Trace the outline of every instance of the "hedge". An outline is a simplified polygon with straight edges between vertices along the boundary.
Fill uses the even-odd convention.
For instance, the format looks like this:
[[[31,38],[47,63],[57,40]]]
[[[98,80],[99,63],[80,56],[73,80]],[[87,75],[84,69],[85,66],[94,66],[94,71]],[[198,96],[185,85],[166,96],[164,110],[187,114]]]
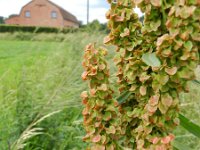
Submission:
[[[40,27],[30,26],[26,26],[10,25],[0,25],[0,32],[25,32],[40,33],[72,33],[78,31],[78,29],[76,28],[63,28],[47,27]]]

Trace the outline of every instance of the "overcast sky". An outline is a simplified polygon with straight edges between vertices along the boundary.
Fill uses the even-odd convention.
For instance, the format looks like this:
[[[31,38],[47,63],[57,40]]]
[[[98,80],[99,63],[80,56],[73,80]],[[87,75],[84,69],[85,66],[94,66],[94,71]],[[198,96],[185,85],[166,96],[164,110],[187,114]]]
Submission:
[[[76,16],[78,20],[80,20],[85,23],[86,23],[86,12],[87,0],[50,0],[53,2],[70,12]],[[107,0],[90,0],[90,21],[97,19],[101,22],[104,23],[107,21],[105,17],[105,14],[109,7],[108,3],[107,5]],[[9,15],[13,14],[17,14],[20,12],[20,8],[32,0],[0,0],[0,16],[8,17]]]

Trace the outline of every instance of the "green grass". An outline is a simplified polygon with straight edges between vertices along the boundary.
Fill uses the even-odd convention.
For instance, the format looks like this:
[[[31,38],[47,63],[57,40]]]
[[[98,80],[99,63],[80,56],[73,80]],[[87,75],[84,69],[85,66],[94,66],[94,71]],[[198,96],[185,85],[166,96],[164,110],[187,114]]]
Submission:
[[[10,148],[15,149],[26,142],[25,150],[81,150],[85,148],[86,144],[82,142],[81,138],[85,134],[82,125],[82,117],[81,113],[82,107],[80,97],[80,93],[87,88],[87,84],[82,82],[80,77],[82,72],[81,62],[82,60],[83,50],[86,44],[96,41],[98,45],[102,40],[105,35],[100,33],[93,34],[83,33],[77,33],[73,34],[61,35],[64,39],[63,42],[52,42],[52,40],[48,41],[45,37],[50,38],[52,35],[37,35],[43,40],[39,41],[0,40],[0,121],[0,150],[7,150]],[[192,83],[190,84],[191,90],[190,94],[181,94],[181,110],[183,114],[192,119],[195,123],[200,124],[200,98],[200,87]],[[177,136],[176,140],[183,144],[190,146],[192,150],[200,150],[200,141],[195,137],[180,127],[179,126],[175,132]],[[108,59],[111,63],[113,55],[113,47],[109,52]],[[33,137],[29,139],[26,134],[29,130],[29,135],[33,135],[42,132],[42,134]],[[112,75],[115,69],[113,62],[110,66]],[[46,117],[36,124],[35,123],[44,116]],[[42,130],[39,129],[33,132],[30,131],[38,128],[42,128]],[[200,79],[199,70],[197,70],[197,75]]]
[[[15,71],[15,73],[19,72],[20,68],[21,68],[24,66],[32,66],[36,61],[40,59],[44,59],[50,55],[58,48],[59,49],[65,49],[63,48],[67,45],[58,45],[58,43],[52,42],[40,42],[20,41],[0,41],[0,66],[1,70],[0,71],[0,75],[1,75],[6,71],[9,69],[13,71]]]
[[[36,147],[42,149],[82,149],[85,145],[80,138],[85,134],[82,128],[81,105],[80,94],[86,86],[82,81],[80,77],[82,72],[81,61],[84,47],[87,43],[97,41],[98,44],[105,35],[101,34],[98,36],[85,33],[80,34],[68,34],[63,42],[51,42],[13,41],[0,41],[0,115],[0,149],[2,150],[12,148],[16,148],[16,139],[20,143],[26,142],[25,140],[21,140],[23,135],[22,133],[27,130],[27,128],[40,118],[56,111],[60,111],[60,112],[51,116],[32,128],[38,127],[43,128],[44,135],[36,136],[30,140],[25,149],[35,149]]]

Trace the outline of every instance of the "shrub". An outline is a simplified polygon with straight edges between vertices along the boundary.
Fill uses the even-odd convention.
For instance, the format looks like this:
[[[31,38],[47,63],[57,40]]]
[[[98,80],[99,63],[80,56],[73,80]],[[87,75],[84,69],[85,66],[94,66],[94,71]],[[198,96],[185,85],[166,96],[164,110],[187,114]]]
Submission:
[[[29,26],[25,26],[9,25],[0,25],[0,32],[9,32],[13,33],[14,32],[25,32],[40,33],[72,33],[78,31],[78,29],[72,28],[62,28],[46,27],[41,27]]]

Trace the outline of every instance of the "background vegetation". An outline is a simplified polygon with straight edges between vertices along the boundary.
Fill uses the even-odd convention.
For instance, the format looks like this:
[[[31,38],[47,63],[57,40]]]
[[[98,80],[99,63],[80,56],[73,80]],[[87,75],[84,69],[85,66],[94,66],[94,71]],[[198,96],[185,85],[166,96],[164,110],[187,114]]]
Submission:
[[[102,31],[107,31],[107,29],[106,24],[102,24],[97,20],[95,20],[87,25],[84,25],[80,24],[80,28],[62,28],[48,27],[44,27],[28,26],[10,25],[4,24],[4,18],[0,16],[0,33],[11,33],[11,34],[15,32],[21,32],[21,34],[25,32],[26,34],[28,33],[30,34],[35,33],[62,33],[66,34],[67,33],[81,32],[85,32]]]
[[[0,150],[17,149],[25,145],[25,150],[80,150],[84,149],[86,145],[82,142],[81,138],[85,134],[82,125],[82,117],[81,112],[82,108],[81,101],[79,97],[80,93],[85,89],[87,85],[81,81],[80,77],[82,72],[81,62],[82,58],[83,50],[86,44],[96,41],[100,45],[106,33],[97,31],[91,35],[92,27],[86,31],[65,34],[61,33],[59,34],[53,33],[49,34],[45,33],[39,33],[41,34],[17,32],[13,34],[9,33],[1,33],[0,36],[0,118]],[[197,124],[200,124],[200,103],[199,99],[200,95],[200,88],[193,83],[190,83],[191,92],[187,94],[182,94],[181,99],[181,112]],[[180,127],[175,131],[177,137],[176,141],[187,145],[192,150],[200,150],[200,140]],[[113,47],[109,47],[109,54],[108,59],[111,63],[114,53]],[[113,75],[115,68],[113,62],[110,67]],[[200,69],[197,69],[197,75],[200,80]],[[93,23],[93,27],[98,29]],[[117,79],[113,76],[112,80]]]
[[[1,15],[0,18],[0,24],[4,24],[4,19]]]

